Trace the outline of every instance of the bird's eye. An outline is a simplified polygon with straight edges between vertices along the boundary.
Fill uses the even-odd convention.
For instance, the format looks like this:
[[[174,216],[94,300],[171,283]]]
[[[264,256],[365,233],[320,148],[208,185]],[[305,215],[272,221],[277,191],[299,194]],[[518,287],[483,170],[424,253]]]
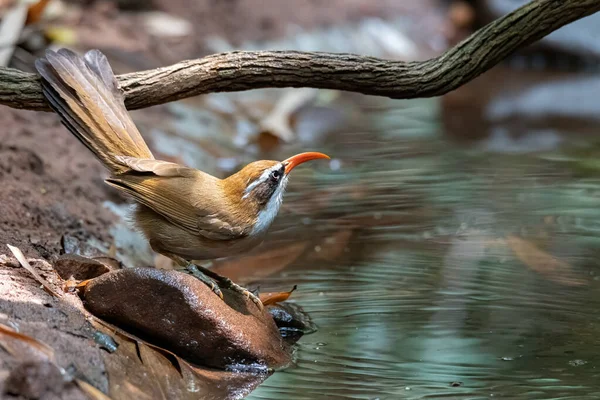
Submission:
[[[282,172],[279,170],[275,170],[270,173],[270,179],[273,181],[278,182],[282,175]]]

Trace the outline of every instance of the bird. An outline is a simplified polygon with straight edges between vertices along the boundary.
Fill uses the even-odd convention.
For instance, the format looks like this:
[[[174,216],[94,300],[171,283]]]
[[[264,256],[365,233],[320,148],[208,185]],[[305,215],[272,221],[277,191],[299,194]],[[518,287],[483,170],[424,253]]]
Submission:
[[[282,161],[262,160],[250,163],[229,177],[221,179],[199,170],[176,163],[155,159],[127,110],[117,80],[105,55],[98,50],[90,50],[82,56],[64,47],[57,51],[47,50],[44,57],[36,59],[35,66],[41,77],[42,91],[50,106],[59,116],[63,125],[101,161],[111,174],[104,182],[133,199],[132,221],[146,238],[154,251],[173,260],[178,269],[191,273],[209,286],[215,294],[223,298],[221,287],[242,293],[249,298],[262,310],[262,304],[256,295],[196,262],[241,254],[260,244],[279,211],[290,173],[296,167],[310,160],[330,158],[321,152],[308,152],[297,154]]]

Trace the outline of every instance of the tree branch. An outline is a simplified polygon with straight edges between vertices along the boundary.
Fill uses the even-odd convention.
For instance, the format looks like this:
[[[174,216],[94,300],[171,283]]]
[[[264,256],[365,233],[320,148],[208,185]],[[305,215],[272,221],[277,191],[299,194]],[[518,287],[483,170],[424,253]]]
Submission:
[[[308,87],[343,90],[400,99],[443,95],[461,86],[488,70],[517,49],[538,40],[568,23],[600,11],[600,0],[534,0],[511,13],[487,25],[459,44],[438,57],[423,62],[400,62],[349,54],[285,51],[262,51],[252,52],[240,51],[217,54],[194,60],[185,61],[166,67],[117,76],[129,109],[138,109],[212,92],[225,92],[274,87]],[[49,107],[42,96],[39,76],[8,68],[0,68],[0,104],[15,108],[48,111]]]

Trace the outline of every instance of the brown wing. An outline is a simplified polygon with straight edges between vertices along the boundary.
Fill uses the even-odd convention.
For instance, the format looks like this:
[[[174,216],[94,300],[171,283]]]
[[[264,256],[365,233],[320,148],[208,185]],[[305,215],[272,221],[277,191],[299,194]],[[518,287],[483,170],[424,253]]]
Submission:
[[[138,173],[127,173],[105,180],[108,184],[121,190],[130,195],[137,201],[161,215],[175,225],[195,235],[199,235],[215,240],[230,240],[246,236],[250,231],[242,228],[248,224],[236,223],[236,216],[228,213],[227,209],[213,199],[215,188],[218,188],[218,179],[200,171],[182,166],[178,164],[155,160],[146,160],[130,158],[120,158],[122,162]]]
[[[175,163],[152,159],[146,159],[124,156],[116,156],[115,159],[125,166],[134,171],[151,173],[154,175],[164,177],[181,177],[192,176],[195,170],[189,168]]]

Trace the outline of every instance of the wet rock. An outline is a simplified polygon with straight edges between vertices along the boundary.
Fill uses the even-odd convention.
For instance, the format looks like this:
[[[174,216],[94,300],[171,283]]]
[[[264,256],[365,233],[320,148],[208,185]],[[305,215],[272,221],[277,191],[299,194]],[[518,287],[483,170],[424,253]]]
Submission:
[[[128,331],[151,343],[169,350],[194,364],[223,369],[252,369],[281,368],[291,361],[291,352],[288,344],[284,342],[273,319],[266,310],[261,312],[249,299],[237,293],[224,289],[224,301],[215,295],[204,283],[185,273],[147,268],[130,268],[107,273],[89,283],[83,295],[86,308],[95,315]]]
[[[71,279],[80,280],[92,279],[97,277],[112,270],[112,268],[108,265],[98,260],[93,259],[73,254],[66,254],[58,257],[54,264],[54,268],[61,278],[65,280]]]
[[[21,363],[11,371],[4,384],[4,389],[5,393],[29,399],[37,399],[54,394],[57,395],[61,393],[67,382],[59,368],[50,361],[46,360],[44,361],[29,361]]]
[[[314,332],[318,329],[307,313],[299,305],[292,303],[280,303],[266,307],[273,318],[282,335],[288,343],[293,343],[300,339],[305,334],[309,334]]]

